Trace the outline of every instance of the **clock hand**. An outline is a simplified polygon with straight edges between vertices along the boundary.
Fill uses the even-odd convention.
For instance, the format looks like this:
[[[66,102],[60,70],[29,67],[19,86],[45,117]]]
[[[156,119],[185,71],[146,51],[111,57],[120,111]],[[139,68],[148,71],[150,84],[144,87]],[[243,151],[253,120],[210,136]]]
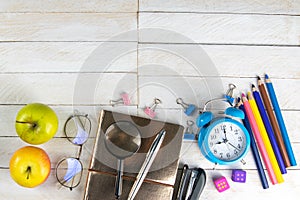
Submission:
[[[220,141],[215,144],[222,144],[224,142],[220,142]]]
[[[228,141],[226,133],[226,129],[224,127],[224,130],[225,140],[223,140],[227,142]]]
[[[228,144],[239,151],[241,150],[239,149],[231,143],[229,141]]]

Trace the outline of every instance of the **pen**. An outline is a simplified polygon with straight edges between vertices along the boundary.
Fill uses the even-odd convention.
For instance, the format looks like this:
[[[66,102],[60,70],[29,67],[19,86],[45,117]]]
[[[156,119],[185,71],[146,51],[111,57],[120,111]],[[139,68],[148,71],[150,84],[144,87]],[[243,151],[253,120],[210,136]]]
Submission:
[[[127,200],[133,200],[135,197],[143,182],[159,150],[165,136],[166,132],[164,129],[162,130],[161,130],[154,140],[147,154],[144,162],[137,176],[136,180],[133,185],[130,192],[128,197]]]

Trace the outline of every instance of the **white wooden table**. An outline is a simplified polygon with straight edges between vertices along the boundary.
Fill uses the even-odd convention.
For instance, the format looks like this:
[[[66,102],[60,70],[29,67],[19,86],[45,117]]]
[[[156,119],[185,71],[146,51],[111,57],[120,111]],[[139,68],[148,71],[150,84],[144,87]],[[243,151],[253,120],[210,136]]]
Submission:
[[[237,84],[236,94],[250,90],[250,83],[256,83],[256,75],[270,74],[276,89],[296,158],[299,164],[300,147],[299,124],[300,117],[299,94],[300,88],[300,2],[278,0],[253,1],[233,0],[229,1],[179,0],[168,1],[154,0],[96,0],[92,1],[42,0],[0,0],[0,128],[0,199],[82,199],[85,180],[72,192],[64,188],[58,189],[54,169],[61,157],[77,155],[78,148],[73,146],[63,136],[63,125],[68,116],[76,109],[91,116],[95,133],[98,114],[101,109],[106,109],[143,116],[142,108],[151,103],[154,97],[162,98],[163,104],[158,107],[158,119],[178,123],[185,125],[187,119],[195,119],[196,116],[187,118],[175,101],[178,96],[201,107],[205,101],[226,89],[229,83]],[[296,199],[300,194],[300,176],[299,165],[288,169],[284,183],[270,186],[266,191],[262,189],[251,152],[245,157],[247,165],[218,166],[213,170],[214,165],[204,159],[196,143],[184,142],[181,151],[181,162],[191,166],[204,168],[209,177],[201,199],[277,199],[284,195],[285,199]],[[15,117],[19,109],[24,105],[33,102],[41,102],[49,105],[57,112],[60,123],[59,130],[54,139],[40,146],[45,149],[51,158],[52,170],[48,180],[42,185],[33,189],[22,188],[11,179],[9,173],[9,161],[14,151],[27,144],[18,138],[14,126]],[[219,194],[214,187],[211,178],[219,174],[226,176],[232,189]],[[112,108],[109,104],[109,100],[118,98],[122,91],[130,93],[133,103],[127,107],[121,106]],[[247,183],[242,184],[233,183],[230,178],[232,168],[241,168],[247,170]],[[92,142],[85,145],[81,159],[87,169]]]

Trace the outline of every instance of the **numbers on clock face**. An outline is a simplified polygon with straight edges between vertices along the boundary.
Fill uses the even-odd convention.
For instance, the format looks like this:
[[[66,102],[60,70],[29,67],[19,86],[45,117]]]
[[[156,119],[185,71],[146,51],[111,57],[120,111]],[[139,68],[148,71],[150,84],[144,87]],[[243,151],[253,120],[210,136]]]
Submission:
[[[212,152],[215,157],[221,160],[225,161],[229,161],[233,160],[237,158],[243,153],[245,148],[246,148],[246,137],[242,129],[237,125],[236,124],[227,121],[220,123],[213,127],[208,134],[208,145],[210,152]]]

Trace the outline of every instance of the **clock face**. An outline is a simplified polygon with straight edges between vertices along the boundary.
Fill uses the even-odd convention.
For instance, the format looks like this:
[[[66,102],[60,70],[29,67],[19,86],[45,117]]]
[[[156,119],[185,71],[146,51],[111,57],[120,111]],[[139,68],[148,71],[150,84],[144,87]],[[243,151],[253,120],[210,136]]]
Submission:
[[[233,123],[229,120],[225,121],[222,121],[218,123],[213,123],[212,126],[208,131],[207,136],[208,148],[209,152],[211,152],[213,156],[220,160],[227,162],[233,161],[239,159],[245,152],[247,148],[247,141],[248,139],[246,134],[249,134],[244,132],[244,129],[239,126],[238,123]]]

